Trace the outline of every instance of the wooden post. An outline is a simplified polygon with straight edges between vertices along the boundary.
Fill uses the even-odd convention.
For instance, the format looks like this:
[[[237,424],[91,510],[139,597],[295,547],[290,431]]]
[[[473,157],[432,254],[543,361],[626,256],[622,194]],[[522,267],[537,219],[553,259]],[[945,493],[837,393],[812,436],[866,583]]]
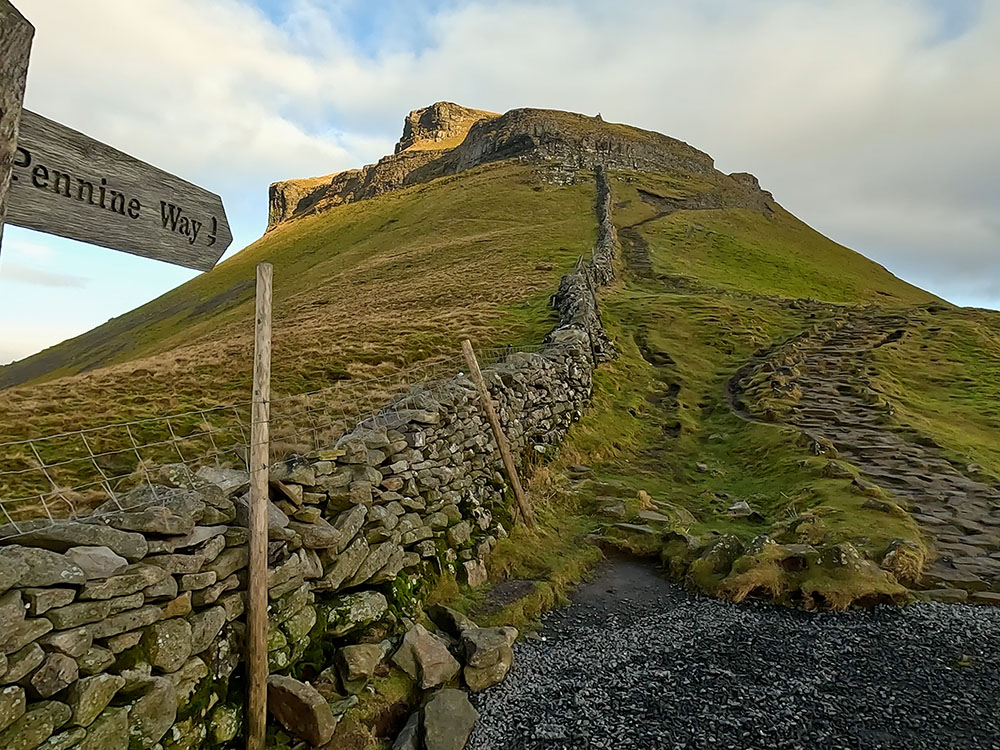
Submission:
[[[462,343],[463,353],[470,371],[470,375],[480,394],[481,400],[502,458],[505,469],[512,486],[517,503],[522,517],[529,528],[534,528],[534,517],[520,482],[508,444],[503,433],[488,390],[482,375],[471,341],[467,339]]]
[[[271,362],[271,324],[272,266],[268,262],[257,265],[254,359],[250,457],[249,557],[247,671],[249,684],[247,728],[247,750],[264,750],[266,733],[268,660],[267,647],[268,622],[267,551],[268,542],[269,466],[269,409]]]
[[[7,0],[0,0],[0,243],[2,237],[13,163],[18,140],[19,125],[29,57],[34,28]]]

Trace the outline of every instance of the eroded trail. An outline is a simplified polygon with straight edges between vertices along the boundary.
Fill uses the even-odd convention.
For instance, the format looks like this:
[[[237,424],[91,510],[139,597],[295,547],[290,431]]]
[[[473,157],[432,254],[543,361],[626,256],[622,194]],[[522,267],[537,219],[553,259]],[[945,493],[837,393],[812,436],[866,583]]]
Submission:
[[[971,478],[941,456],[934,447],[902,434],[891,424],[892,406],[872,387],[867,374],[872,351],[882,346],[891,346],[908,332],[906,316],[865,311],[841,316],[838,325],[808,331],[743,370],[735,383],[738,403],[754,416],[793,425],[814,438],[828,440],[840,455],[907,509],[933,544],[939,558],[927,569],[920,586],[938,590],[940,598],[1000,604],[1000,489]]]
[[[505,682],[476,698],[481,717],[467,746],[472,750],[517,750],[700,748],[1000,748],[1000,718],[995,711],[996,687],[1000,678],[1000,609],[956,607],[932,603],[862,612],[815,614],[764,604],[735,605],[689,594],[644,563],[615,558],[603,564],[594,580],[578,589],[570,606],[546,615],[541,631],[542,639],[517,644],[513,668]]]

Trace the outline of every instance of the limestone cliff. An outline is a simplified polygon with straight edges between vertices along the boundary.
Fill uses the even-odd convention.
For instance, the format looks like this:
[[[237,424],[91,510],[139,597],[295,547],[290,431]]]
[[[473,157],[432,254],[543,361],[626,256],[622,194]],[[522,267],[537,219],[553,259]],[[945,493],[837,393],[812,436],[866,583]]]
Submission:
[[[405,150],[427,149],[438,150],[455,147],[464,139],[472,125],[482,119],[492,119],[498,117],[497,113],[467,108],[450,102],[438,102],[427,107],[410,112],[405,121],[402,135],[395,148],[395,154]]]
[[[274,183],[270,189],[268,231],[287,221],[445,175],[454,174],[489,162],[510,159],[552,164],[573,172],[602,165],[608,168],[647,171],[679,171],[731,184],[741,191],[754,194],[754,204],[772,200],[751,175],[726,176],[714,169],[713,158],[681,141],[658,133],[574,113],[536,109],[515,109],[501,115],[442,102],[411,112],[405,120],[403,134],[392,155],[385,156],[375,164],[322,177]]]

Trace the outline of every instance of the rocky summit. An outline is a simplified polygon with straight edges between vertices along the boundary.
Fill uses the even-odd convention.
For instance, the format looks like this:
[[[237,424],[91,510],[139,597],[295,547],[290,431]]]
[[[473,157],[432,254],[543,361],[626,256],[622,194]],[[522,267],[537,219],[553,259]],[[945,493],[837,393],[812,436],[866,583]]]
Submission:
[[[267,554],[269,747],[412,750],[515,747],[848,747],[989,747],[995,733],[987,696],[998,681],[995,608],[1000,598],[1000,313],[953,306],[806,226],[751,174],[716,170],[711,156],[669,136],[587,115],[535,108],[497,113],[440,102],[408,114],[395,152],[359,169],[271,185],[265,236],[216,268],[95,330],[0,370],[0,495],[9,514],[0,538],[0,747],[187,750],[229,747],[243,738],[249,506],[242,407],[251,383],[255,265],[274,264],[274,334]],[[561,613],[542,618],[606,555],[625,553]],[[487,403],[461,352],[467,338],[479,354]],[[74,519],[38,503],[55,487]],[[62,439],[82,427],[93,437],[93,444]],[[503,460],[493,416],[518,479]],[[27,439],[43,447],[36,457],[21,450]],[[130,433],[101,425],[143,425]]]
[[[268,232],[285,221],[451,174],[455,174],[493,161],[514,159],[533,163],[560,162],[568,172],[567,179],[572,179],[573,170],[603,165],[631,169],[679,168],[696,173],[717,175],[711,158],[684,143],[653,132],[625,126],[608,127],[600,120],[570,113],[535,109],[519,109],[500,115],[443,102],[409,113],[394,153],[372,165],[319,178],[279,182],[270,187]],[[735,174],[734,181],[754,192],[760,192],[755,177]]]

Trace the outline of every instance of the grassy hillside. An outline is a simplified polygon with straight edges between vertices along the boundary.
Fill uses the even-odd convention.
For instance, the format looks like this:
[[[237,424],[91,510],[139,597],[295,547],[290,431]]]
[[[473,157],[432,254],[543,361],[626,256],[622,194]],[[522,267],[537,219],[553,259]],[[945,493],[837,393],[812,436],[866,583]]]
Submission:
[[[780,419],[773,425],[739,403],[733,391],[739,373],[809,331],[837,330],[846,316],[886,310],[905,322],[906,333],[871,349],[859,363],[881,429],[907,436],[984,478],[999,478],[1000,315],[954,308],[816,232],[780,207],[750,176],[715,173],[703,158],[658,173],[612,169],[613,212],[623,246],[615,285],[601,293],[605,322],[620,355],[597,374],[594,403],[559,455],[532,480],[548,524],[536,539],[519,542],[496,562],[498,575],[515,574],[525,558],[518,550],[540,544],[552,552],[532,561],[531,574],[576,559],[580,534],[594,531],[636,549],[663,551],[671,565],[699,588],[735,598],[762,594],[799,603],[841,606],[874,593],[898,600],[903,588],[874,568],[895,545],[906,544],[922,565],[936,556],[933,540],[893,498]],[[254,264],[266,259],[275,265],[274,387],[278,394],[296,394],[338,383],[341,406],[376,405],[389,396],[367,383],[417,365],[449,372],[463,337],[484,345],[537,344],[554,323],[547,300],[577,258],[589,253],[596,234],[591,173],[581,171],[575,184],[558,185],[545,165],[500,161],[284,223],[213,271],[83,336],[0,370],[0,384],[11,384],[0,401],[0,441],[244,400],[249,392]],[[763,534],[783,543],[834,548],[847,542],[867,561],[856,575],[816,568],[786,576],[769,557],[713,568],[695,555],[730,537],[741,548]],[[624,139],[630,129],[578,116],[541,113],[558,130],[583,120],[589,133]],[[767,367],[798,372],[779,358]],[[127,455],[114,471],[135,471]],[[663,523],[676,535],[662,547]],[[656,138],[635,141],[644,150],[655,147]],[[631,532],[615,523],[636,522]]]
[[[901,425],[919,434],[931,436],[958,465],[973,465],[973,474],[981,473],[1000,484],[1000,327],[1000,312],[974,309],[944,309],[914,311],[909,317],[913,324],[910,335],[902,336],[897,346],[879,348],[876,360],[878,386],[892,401],[896,409],[895,420]]]
[[[246,399],[251,368],[254,265],[265,260],[274,264],[274,330],[273,385],[277,393],[296,393],[324,386],[335,380],[358,380],[385,375],[403,367],[458,353],[463,336],[487,344],[538,342],[552,325],[547,302],[559,279],[594,238],[591,183],[559,188],[540,181],[531,168],[501,164],[346,206],[278,228],[221,265],[144,306],[84,335],[1,370],[4,383],[27,378],[29,383],[6,389],[0,407],[0,441]]]

